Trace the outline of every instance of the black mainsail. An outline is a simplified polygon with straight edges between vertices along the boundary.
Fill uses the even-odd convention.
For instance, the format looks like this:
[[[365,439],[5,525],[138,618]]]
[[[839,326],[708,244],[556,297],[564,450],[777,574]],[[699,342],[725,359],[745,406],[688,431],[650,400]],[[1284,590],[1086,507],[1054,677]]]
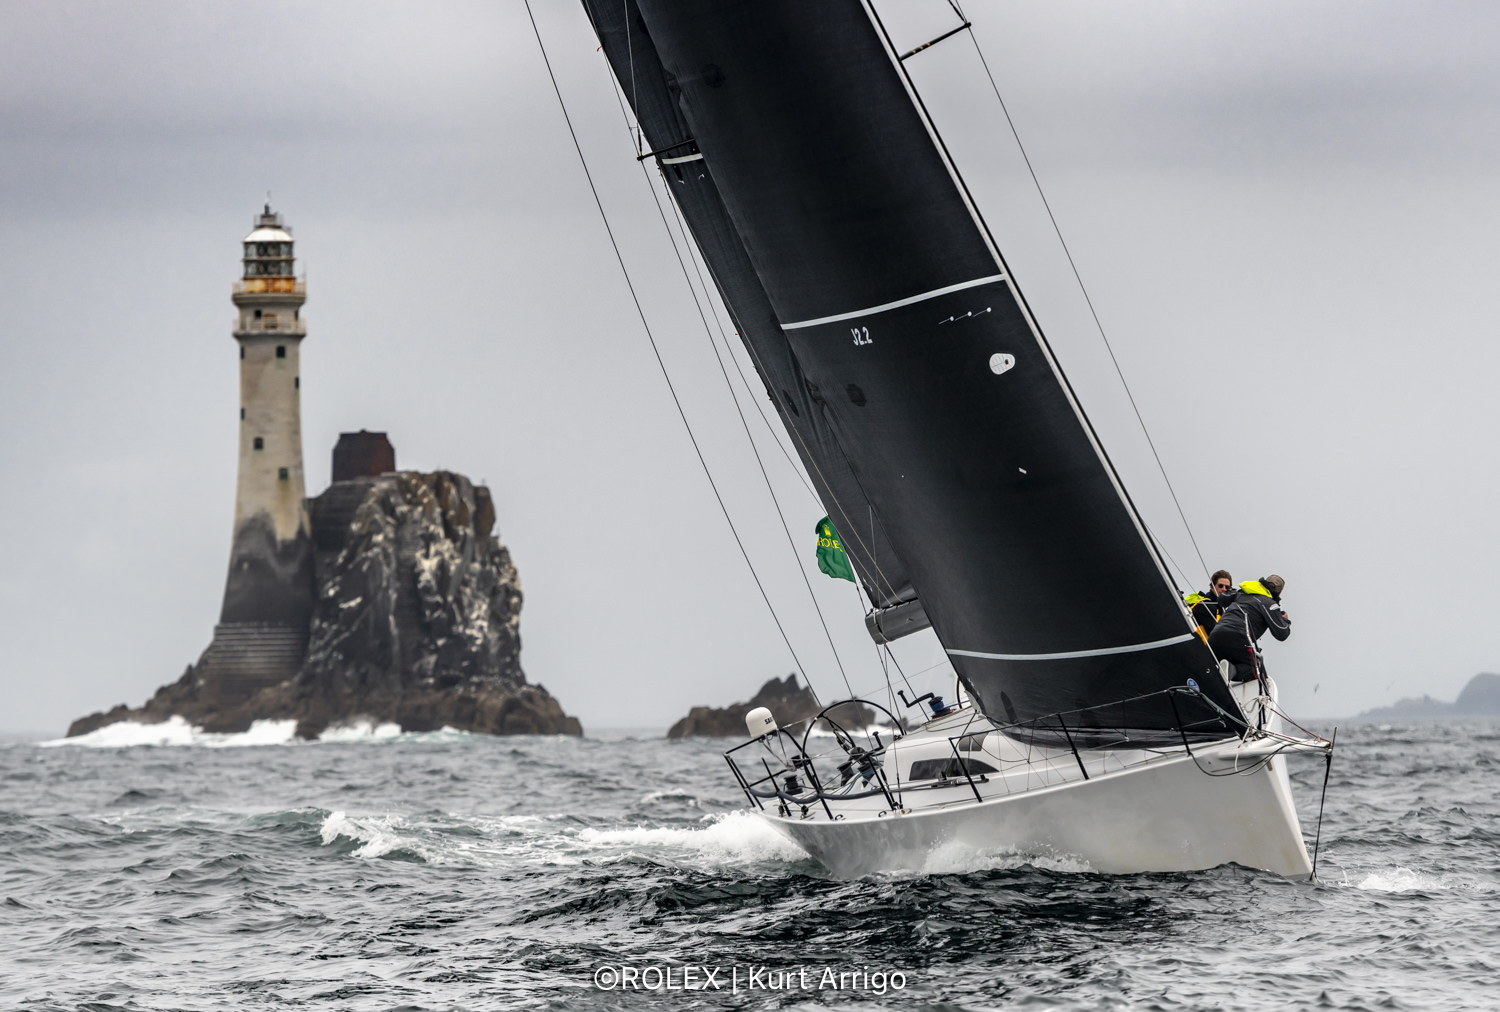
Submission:
[[[619,2],[585,2],[605,53],[684,218],[690,228],[736,328],[830,519],[840,532],[844,546],[877,613],[896,608],[921,615],[908,574],[894,552],[830,427],[820,389],[805,378],[715,186],[714,179],[682,116],[674,81],[664,70],[634,1]],[[925,620],[903,622],[902,634],[926,628]]]
[[[1162,692],[1198,678],[1205,698],[1229,713],[1238,713],[1207,648],[1195,634],[1157,553],[874,18],[859,0],[585,1],[612,66],[664,171],[745,341],[866,583],[878,607],[910,599],[909,585],[980,709],[999,724],[1023,723],[1075,710],[1074,726],[1128,730],[1136,740],[1178,729],[1221,735],[1230,731],[1204,699]],[[839,517],[868,510],[876,536],[845,529]]]

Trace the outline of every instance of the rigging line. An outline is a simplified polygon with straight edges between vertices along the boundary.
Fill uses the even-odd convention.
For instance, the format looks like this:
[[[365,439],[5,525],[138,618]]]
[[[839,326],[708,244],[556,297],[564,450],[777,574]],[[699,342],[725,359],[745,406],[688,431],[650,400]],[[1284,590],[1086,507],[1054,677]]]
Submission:
[[[1161,550],[1167,559],[1176,570],[1178,576],[1182,578],[1186,586],[1191,587],[1193,582],[1184,569],[1164,546],[1164,542],[1157,536],[1149,523],[1146,523],[1147,530],[1156,541]]]
[[[906,674],[890,649],[889,642],[882,644],[886,653],[896,668],[907,688],[911,693],[914,698],[917,694]],[[944,665],[940,664],[924,670],[931,670]]]
[[[828,491],[828,499],[834,503],[844,520],[849,522],[847,526],[854,532],[854,538],[867,553],[875,570],[875,574],[878,578],[877,589],[879,589],[879,584],[884,584],[886,595],[892,598],[896,596],[895,589],[890,580],[885,575],[880,567],[873,540],[871,545],[866,546],[859,534],[858,530],[843,503],[834,492],[831,484],[821,472],[821,468],[802,435],[796,426],[791,424],[784,425],[786,427],[801,446],[807,461],[811,466],[817,477],[821,483]],[[770,375],[764,363],[752,342],[742,338],[742,343],[754,361],[754,364],[761,376]],[[742,328],[734,318],[732,310],[726,305],[726,310],[730,312],[731,322],[736,324],[737,334],[742,333]],[[704,257],[702,262],[712,277],[713,275],[713,265]],[[675,203],[673,202],[674,213],[678,218],[679,224],[681,224],[681,218]],[[822,505],[821,498],[814,493],[814,497],[819,499],[819,504]],[[715,279],[715,288],[719,287],[716,277]],[[624,111],[623,103],[621,103],[622,115]],[[689,242],[689,249],[692,250],[692,244]],[[873,519],[873,507],[871,507],[871,513]],[[752,392],[752,401],[755,401],[755,399]],[[781,440],[777,439],[778,447]],[[705,285],[705,292],[707,292],[707,286]],[[731,353],[731,359],[735,358]],[[697,263],[695,259],[695,270]],[[840,446],[840,451],[842,454],[842,449]],[[861,605],[863,610],[863,601]],[[709,304],[712,305],[711,299]],[[756,401],[758,407],[758,401]],[[769,428],[768,420],[767,424]]]
[[[889,664],[894,664],[903,681],[914,698],[917,694],[890,648],[890,641],[883,639],[875,643],[877,655],[881,657],[882,670],[885,676],[888,689],[892,688],[889,676]],[[858,587],[855,586],[856,596],[860,601],[861,609],[865,603],[860,596]],[[873,507],[871,507],[872,535],[873,541]],[[895,710],[895,702],[893,698],[892,703],[893,710]]]
[[[875,580],[877,592],[883,584],[885,595],[894,599],[896,595],[895,587],[881,569],[872,536],[872,544],[866,545],[844,504],[835,493],[831,484],[823,474],[817,460],[797,426],[789,423],[785,426],[801,447],[806,460],[819,482],[827,491],[827,498],[835,505],[851,531],[856,542],[865,550],[875,571]],[[742,343],[754,361],[755,366],[761,376],[770,374],[753,343],[742,338]],[[735,323],[739,333],[743,333],[743,329],[733,317],[733,313],[726,304],[726,310],[730,311],[731,321]],[[713,276],[713,266],[705,257],[703,261],[710,275]],[[873,521],[873,507],[871,506],[871,515]],[[716,278],[714,286],[719,287]],[[823,506],[821,496],[817,496]],[[838,452],[843,453],[841,445]],[[843,530],[835,524],[836,529]],[[856,484],[859,479],[855,476]]]
[[[1312,880],[1316,882],[1316,870],[1321,837],[1321,827],[1328,783],[1334,751],[1334,742],[1336,738],[1337,728],[1335,728],[1329,742],[1325,760],[1325,774],[1320,795],[1320,802],[1311,869]]]
[[[1290,718],[1284,713],[1274,704],[1267,704],[1266,708],[1273,713],[1305,734],[1312,738],[1332,744],[1331,739],[1325,738],[1318,734],[1307,729]]]
[[[723,498],[712,476],[671,380],[637,294],[590,172],[574,129],[532,11],[530,0],[524,0],[528,16],[551,82],[603,224],[635,307],[659,367],[701,466],[740,551],[804,682],[812,689],[810,680],[774,608],[733,522]]]
[[[641,162],[641,169],[650,190],[664,228],[672,244],[685,282],[689,288],[706,335],[713,349],[725,383],[756,461],[779,521],[782,527],[797,570],[802,578],[848,692],[853,696],[853,691],[827,623],[802,563],[793,538],[744,413],[735,394],[734,387],[698,296],[690,278],[677,241],[649,177],[645,164]],[[682,220],[678,215],[677,220],[681,228]],[[673,200],[668,189],[668,201]],[[663,187],[667,185],[663,175]],[[684,230],[684,242],[688,237]]]
[[[796,476],[817,505],[821,503],[801,467],[795,462],[768,419],[760,402],[744,373],[741,365],[733,352],[700,264],[701,251],[696,249],[695,243],[684,240],[701,289],[712,313],[715,326],[744,389],[771,437]],[[670,201],[679,229],[686,237],[688,233],[675,201]]]
[[[891,706],[892,712],[896,712],[896,699],[894,693],[894,688],[891,682],[889,674],[889,665],[886,659],[879,649],[879,645],[876,645],[877,658],[881,666],[885,682],[886,693]]]
[[[875,584],[878,592],[883,584],[886,597],[895,598],[897,593],[892,583],[880,567],[874,544],[866,545],[847,509],[844,504],[834,492],[831,484],[823,474],[817,460],[796,425],[786,424],[787,428],[800,446],[818,481],[828,492],[827,498],[836,506],[848,529],[852,531],[854,540],[868,554],[876,579],[869,581]],[[755,366],[761,375],[770,375],[753,343],[742,338],[742,343],[754,361]],[[713,266],[705,258],[704,263],[712,277]],[[836,529],[842,532],[845,528],[835,524]],[[731,311],[731,320],[738,326]],[[841,445],[838,450],[843,453]],[[848,534],[840,536],[847,538]],[[855,476],[856,484],[859,479]]]
[[[817,506],[821,507],[821,502],[805,474],[802,466],[795,461],[770,422],[759,399],[749,383],[737,358],[732,351],[732,347],[724,334],[715,311],[715,321],[720,330],[720,336],[749,399],[756,409],[771,438],[794,474]],[[700,284],[707,290],[700,273]]]
[[[877,554],[873,543],[867,546],[863,544],[863,539],[859,534],[857,526],[855,526],[847,510],[841,500],[834,493],[831,484],[822,473],[815,456],[811,452],[806,441],[796,426],[788,424],[785,428],[788,428],[801,447],[808,462],[816,473],[817,478],[824,488],[828,490],[828,500],[834,503],[844,520],[848,522],[846,526],[854,532],[854,539],[865,551],[870,558],[871,564],[875,571],[876,580],[872,581],[876,583],[877,591],[883,583],[885,596],[894,599],[896,596],[896,590],[890,579],[886,576],[880,566]],[[612,71],[607,69],[607,75],[610,80],[612,89],[617,99],[617,103],[620,107],[622,116],[628,127],[631,121],[630,115],[626,112],[623,100],[620,94],[620,89]],[[754,363],[757,369],[762,376],[769,374],[766,369],[764,364],[754,346],[750,341],[742,341],[748,351],[754,360]],[[712,266],[705,258],[704,263],[711,276],[713,273]],[[732,311],[730,311],[731,321],[736,323],[737,330],[742,332],[743,328],[739,326],[737,321],[734,321]],[[638,138],[642,133],[638,128],[635,132]],[[632,75],[634,74],[633,61],[632,57]],[[637,149],[639,153],[640,146],[637,142]],[[815,498],[822,499],[814,493]],[[806,680],[806,676],[804,672],[804,680]],[[778,439],[778,445],[780,445],[780,440]],[[717,278],[715,282],[717,288]],[[752,400],[754,400],[753,393]]]
[[[1045,209],[1106,348],[1112,363],[1151,451],[1204,571],[1206,577],[1209,571],[1194,534],[1148,429],[1087,289],[1030,160],[974,33],[970,30],[969,35],[999,104]]]
[[[945,659],[919,671],[914,672],[911,677],[920,677],[934,670],[945,667],[952,667],[951,659]],[[899,671],[899,662],[897,665]],[[910,687],[909,681],[907,686]]]
[[[766,417],[764,411],[745,377],[738,361],[731,352],[731,358],[752,401],[755,405],[778,447],[796,476],[816,502],[821,505],[816,492],[812,488],[802,470],[793,460],[785,447],[777,436],[774,428]],[[633,127],[631,118],[623,100],[620,87],[612,72],[607,69],[606,75],[609,80],[612,91],[616,98],[623,120],[627,126],[627,130],[634,140],[639,134],[638,127]],[[693,260],[695,273],[698,274],[700,285],[703,289],[710,306],[714,307],[714,302],[708,294],[708,286],[704,280],[695,251],[695,247],[692,243],[688,243],[689,255]],[[729,342],[724,335],[722,324],[715,308],[714,315],[715,324],[727,347]],[[681,219],[673,202],[674,214],[677,214],[680,223]],[[731,322],[734,322],[731,313]]]
[[[627,47],[627,61],[630,68],[633,106],[638,98],[638,94],[633,54],[633,41],[631,33],[629,0],[621,0],[623,14],[622,19],[625,23]],[[642,145],[641,130],[635,130],[635,138],[636,155],[642,155]]]
[[[670,227],[662,210],[660,202],[656,196],[654,187],[650,185],[649,175],[647,178],[648,188],[651,192],[664,228],[672,244],[686,283],[694,299],[697,310],[707,335],[710,339],[710,345],[714,347],[716,358],[718,358],[721,371],[724,375],[726,385],[730,393],[748,440],[755,455],[768,491],[772,497],[773,504],[788,540],[789,545],[792,549],[795,559],[796,551],[790,533],[787,529],[785,519],[773,488],[766,473],[765,467],[749,429],[735,393],[733,386],[725,370],[722,359],[719,357],[718,346],[714,343],[712,331],[710,331],[705,316],[702,304],[699,302],[697,292],[694,288],[691,280],[688,276],[676,239]],[[802,569],[799,558],[796,563],[798,570],[803,576],[804,582],[807,587],[809,595],[812,599],[815,610],[824,629],[825,635],[834,654],[836,662],[846,686],[846,690],[852,695],[853,691],[843,666],[841,658],[835,646],[817,601],[816,597],[813,593],[805,573]],[[627,112],[617,83],[613,74],[607,70],[607,76],[611,80],[612,89],[622,116],[628,127],[632,119]],[[668,202],[673,208],[679,229],[683,233],[684,243],[688,248],[690,258],[692,257],[693,245],[689,239],[687,230],[675,203],[672,199],[668,189],[669,197]],[[698,272],[698,264],[695,258],[694,263],[695,271],[698,275],[700,284],[704,292],[704,298],[709,301],[710,308],[713,304],[709,296],[708,287],[703,280],[701,272]],[[815,699],[821,704],[810,678],[805,671],[802,671],[804,681],[813,693]],[[644,175],[646,172],[645,163],[638,159]],[[774,618],[776,612],[771,606],[768,598],[766,604],[771,610]],[[717,313],[715,315],[715,324],[718,325]],[[666,181],[663,175],[663,186],[666,187]],[[720,327],[720,336],[723,336],[722,327]],[[777,439],[777,446],[781,447],[780,441]],[[769,430],[769,421],[765,422]],[[782,451],[785,456],[786,451],[783,447]],[[726,338],[725,343],[727,349],[728,343]],[[740,373],[743,382],[743,372]],[[804,486],[807,482],[803,478]],[[731,528],[733,528],[733,524],[730,520]],[[749,388],[747,382],[746,384],[747,391]],[[777,627],[780,627],[779,618]],[[754,402],[753,392],[751,397]],[[799,660],[799,671],[801,666]],[[731,358],[734,358],[731,351]],[[765,419],[762,413],[761,418]],[[643,134],[643,130],[638,133]],[[736,366],[738,371],[738,362]],[[772,435],[774,440],[774,431]],[[726,510],[726,519],[728,518]],[[737,541],[738,536],[736,532]],[[762,591],[764,597],[764,590]]]
[[[884,678],[887,693],[893,713],[899,712],[897,707],[895,690],[890,677],[889,651],[881,651],[884,644],[877,642],[874,645]],[[855,587],[856,597],[860,597],[858,587]],[[863,599],[860,598],[860,605],[863,610]]]
[[[880,566],[874,543],[866,545],[844,503],[835,493],[831,484],[822,472],[817,460],[796,425],[786,425],[801,448],[818,480],[828,493],[828,500],[833,502],[849,530],[853,531],[853,538],[869,557],[876,579],[871,581],[875,584],[878,592],[883,584],[885,596],[895,599],[897,590]],[[756,367],[763,376],[769,373],[752,342],[742,341],[754,361]],[[713,266],[705,261],[711,275]],[[835,524],[836,530],[843,531],[844,527]],[[857,474],[854,479],[858,484]],[[838,450],[843,453],[841,445]]]

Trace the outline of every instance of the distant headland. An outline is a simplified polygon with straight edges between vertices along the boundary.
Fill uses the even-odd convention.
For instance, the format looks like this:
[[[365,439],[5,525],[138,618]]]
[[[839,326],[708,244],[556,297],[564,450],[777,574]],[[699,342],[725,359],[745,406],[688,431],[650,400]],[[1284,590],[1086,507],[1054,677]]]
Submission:
[[[211,732],[245,731],[258,719],[296,720],[298,736],[314,737],[330,726],[364,719],[397,723],[406,731],[453,729],[497,734],[550,733],[581,734],[581,728],[542,687],[528,684],[520,666],[520,583],[509,553],[493,533],[496,512],[488,489],[452,472],[397,471],[394,448],[384,432],[343,432],[333,451],[332,483],[319,497],[305,498],[300,415],[300,346],[308,332],[300,311],[306,299],[306,279],[295,277],[292,231],[267,204],[243,242],[243,278],[233,286],[240,378],[239,461],[234,530],[220,620],[200,660],[138,709],[122,705],[72,722],[70,738],[122,720],[154,724],[178,716]]]
[[[1373,721],[1404,720],[1453,719],[1492,716],[1500,716],[1500,675],[1492,673],[1479,673],[1472,678],[1452,703],[1444,702],[1425,695],[1419,698],[1404,698],[1390,706],[1373,709],[1360,713],[1356,719]]]

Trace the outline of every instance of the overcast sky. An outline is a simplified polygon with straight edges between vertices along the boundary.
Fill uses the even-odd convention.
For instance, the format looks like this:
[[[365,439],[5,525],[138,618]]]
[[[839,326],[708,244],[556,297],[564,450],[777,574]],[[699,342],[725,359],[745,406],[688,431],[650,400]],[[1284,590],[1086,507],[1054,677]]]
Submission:
[[[0,540],[0,730],[60,734],[72,718],[124,701],[136,706],[204,650],[220,607],[235,495],[238,359],[230,331],[240,241],[268,192],[293,229],[308,287],[301,398],[309,493],[323,489],[337,433],[362,427],[389,432],[401,468],[452,468],[489,484],[524,586],[523,666],[588,727],[665,726],[695,704],[739,700],[794,666],[736,548],[673,408],[590,196],[521,2],[497,3],[1,3],[0,53]],[[1280,572],[1296,633],[1267,652],[1293,714],[1337,717],[1422,692],[1451,699],[1474,672],[1500,669],[1495,378],[1500,372],[1494,292],[1500,269],[1500,8],[1492,4],[978,2],[966,9],[1209,565],[1244,579]],[[801,662],[826,697],[843,683],[795,567],[813,565],[811,529],[821,514],[740,389],[801,557],[789,550],[634,153],[597,44],[577,3],[537,0],[538,20],[581,142],[675,386]],[[960,35],[907,62],[1025,290],[1153,529],[1195,583],[1204,578],[969,40]],[[855,691],[882,683],[854,589],[811,573]],[[885,1],[897,43],[908,49],[953,23],[943,0]],[[929,633],[899,645],[908,672],[940,665],[942,653]],[[1110,589],[1076,573],[1081,604],[1108,608]]]

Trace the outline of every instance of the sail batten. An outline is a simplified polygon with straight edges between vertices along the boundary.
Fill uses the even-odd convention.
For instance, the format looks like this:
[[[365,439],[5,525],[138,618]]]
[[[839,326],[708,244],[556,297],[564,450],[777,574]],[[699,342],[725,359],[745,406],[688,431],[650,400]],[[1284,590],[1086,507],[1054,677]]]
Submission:
[[[1021,661],[1036,661],[1108,656],[1113,655],[1149,651],[1192,641],[1197,636],[1194,632],[1150,642],[1089,650],[1068,651],[1051,653],[1007,654],[989,653],[948,647],[946,651],[950,656],[955,656],[994,660]]]
[[[936,298],[943,295],[1004,280],[1005,274],[996,274],[954,284],[880,305],[814,319],[781,324],[782,331],[788,331],[866,317]]]

